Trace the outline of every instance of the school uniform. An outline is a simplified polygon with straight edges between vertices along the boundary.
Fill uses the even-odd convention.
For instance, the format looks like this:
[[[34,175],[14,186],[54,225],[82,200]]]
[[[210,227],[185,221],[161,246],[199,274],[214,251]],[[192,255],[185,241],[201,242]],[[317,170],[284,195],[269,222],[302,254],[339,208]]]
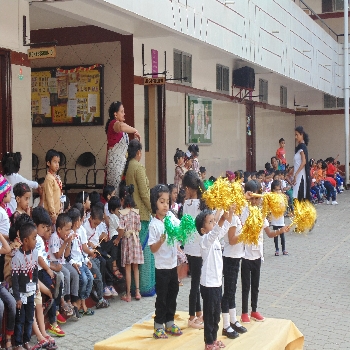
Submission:
[[[277,230],[285,226],[284,220],[284,216],[283,215],[279,217],[274,217],[271,213],[271,220],[270,220],[272,227],[273,225],[273,230]],[[283,232],[282,234],[278,235],[280,236],[282,248],[282,252],[285,251],[285,236]],[[277,236],[275,237],[274,238],[274,242],[276,251],[279,251],[278,240],[278,236]]]
[[[248,313],[248,301],[250,289],[251,286],[251,302],[252,312],[256,312],[257,306],[259,289],[260,273],[261,263],[263,260],[263,233],[265,228],[269,226],[268,220],[264,219],[263,226],[259,235],[259,240],[257,245],[244,245],[244,257],[242,258],[241,269],[242,293],[242,313],[244,314]],[[241,221],[243,226],[245,221],[249,215],[249,210],[247,206],[243,211],[241,217]]]
[[[225,221],[222,227],[216,225],[212,231],[202,236],[200,242],[200,249],[203,262],[200,280],[200,290],[203,301],[204,338],[205,344],[213,344],[213,342],[217,340],[217,334],[219,327],[221,307],[222,287],[222,273],[223,265],[221,245],[219,241],[225,234],[229,227],[229,223]]]
[[[155,287],[157,295],[155,305],[154,329],[164,328],[164,323],[167,327],[171,327],[174,323],[174,318],[176,310],[176,301],[179,289],[177,270],[177,241],[172,245],[168,245],[166,239],[157,252],[153,253],[155,262],[155,278],[156,282]],[[151,220],[149,227],[149,234],[148,245],[150,246],[158,242],[162,234],[165,234],[164,222],[156,217]],[[169,214],[171,220],[174,225],[179,225],[179,220],[173,215]]]

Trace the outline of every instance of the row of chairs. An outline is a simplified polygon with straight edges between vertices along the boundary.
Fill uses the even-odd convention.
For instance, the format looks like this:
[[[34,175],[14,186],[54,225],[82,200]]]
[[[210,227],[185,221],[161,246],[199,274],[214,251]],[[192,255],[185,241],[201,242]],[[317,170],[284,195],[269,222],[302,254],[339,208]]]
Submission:
[[[98,177],[99,171],[104,173],[105,169],[96,169],[96,157],[90,152],[85,152],[80,155],[76,160],[74,168],[67,168],[66,159],[66,155],[62,152],[58,152],[60,155],[60,168],[58,172],[62,180],[63,190],[66,192],[72,189],[103,189],[103,181],[99,181],[103,176]],[[40,167],[39,163],[39,159],[36,154],[32,153],[32,168],[33,178],[37,181],[41,176],[39,175],[45,176],[46,172],[46,167]],[[78,178],[85,176],[85,183],[78,182]],[[82,176],[78,176],[80,173]]]

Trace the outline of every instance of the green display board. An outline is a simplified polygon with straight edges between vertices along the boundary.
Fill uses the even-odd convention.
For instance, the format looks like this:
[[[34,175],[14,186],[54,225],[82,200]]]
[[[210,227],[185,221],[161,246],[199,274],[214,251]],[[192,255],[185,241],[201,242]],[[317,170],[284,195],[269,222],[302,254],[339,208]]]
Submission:
[[[188,144],[194,143],[199,144],[212,144],[212,99],[191,95],[187,95],[187,113],[186,132],[187,130],[186,140]]]

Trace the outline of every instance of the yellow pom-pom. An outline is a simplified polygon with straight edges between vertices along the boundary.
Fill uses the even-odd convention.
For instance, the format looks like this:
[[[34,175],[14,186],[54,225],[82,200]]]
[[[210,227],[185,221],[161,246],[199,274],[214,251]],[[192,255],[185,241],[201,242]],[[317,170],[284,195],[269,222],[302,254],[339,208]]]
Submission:
[[[228,211],[230,207],[233,203],[231,193],[231,185],[227,178],[218,178],[213,185],[206,190],[203,194],[202,197],[208,207],[213,210],[215,209],[219,210],[222,209]]]
[[[317,213],[315,207],[310,201],[306,200],[299,201],[295,199],[294,202],[294,209],[292,221],[292,225],[296,225],[295,230],[296,232],[301,233],[307,232],[311,230],[315,223],[317,217]]]
[[[235,206],[235,214],[237,215],[241,215],[243,209],[247,204],[247,203],[243,190],[241,183],[237,182],[233,182],[232,184],[231,182],[231,196],[232,202]]]
[[[249,206],[249,215],[247,219],[244,223],[241,233],[239,236],[238,241],[248,245],[258,245],[259,241],[259,236],[263,226],[264,220],[261,209],[256,206]]]
[[[283,216],[286,210],[288,203],[288,201],[286,195],[282,193],[274,192],[270,192],[263,195],[263,199],[262,212],[264,217],[265,217],[270,213],[276,218]]]

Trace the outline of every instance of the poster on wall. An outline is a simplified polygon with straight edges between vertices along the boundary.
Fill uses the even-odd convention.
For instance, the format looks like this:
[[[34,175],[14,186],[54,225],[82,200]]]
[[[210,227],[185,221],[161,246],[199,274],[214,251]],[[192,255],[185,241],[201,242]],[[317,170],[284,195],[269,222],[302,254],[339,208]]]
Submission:
[[[42,68],[32,69],[31,78],[31,107],[32,125],[40,127],[45,126],[56,126],[79,125],[84,126],[99,125],[103,125],[103,65],[97,64],[89,66]]]
[[[191,95],[187,95],[186,112],[186,131],[187,133],[186,138],[187,144],[195,143],[198,144],[212,144],[212,100],[208,98],[197,96]]]

